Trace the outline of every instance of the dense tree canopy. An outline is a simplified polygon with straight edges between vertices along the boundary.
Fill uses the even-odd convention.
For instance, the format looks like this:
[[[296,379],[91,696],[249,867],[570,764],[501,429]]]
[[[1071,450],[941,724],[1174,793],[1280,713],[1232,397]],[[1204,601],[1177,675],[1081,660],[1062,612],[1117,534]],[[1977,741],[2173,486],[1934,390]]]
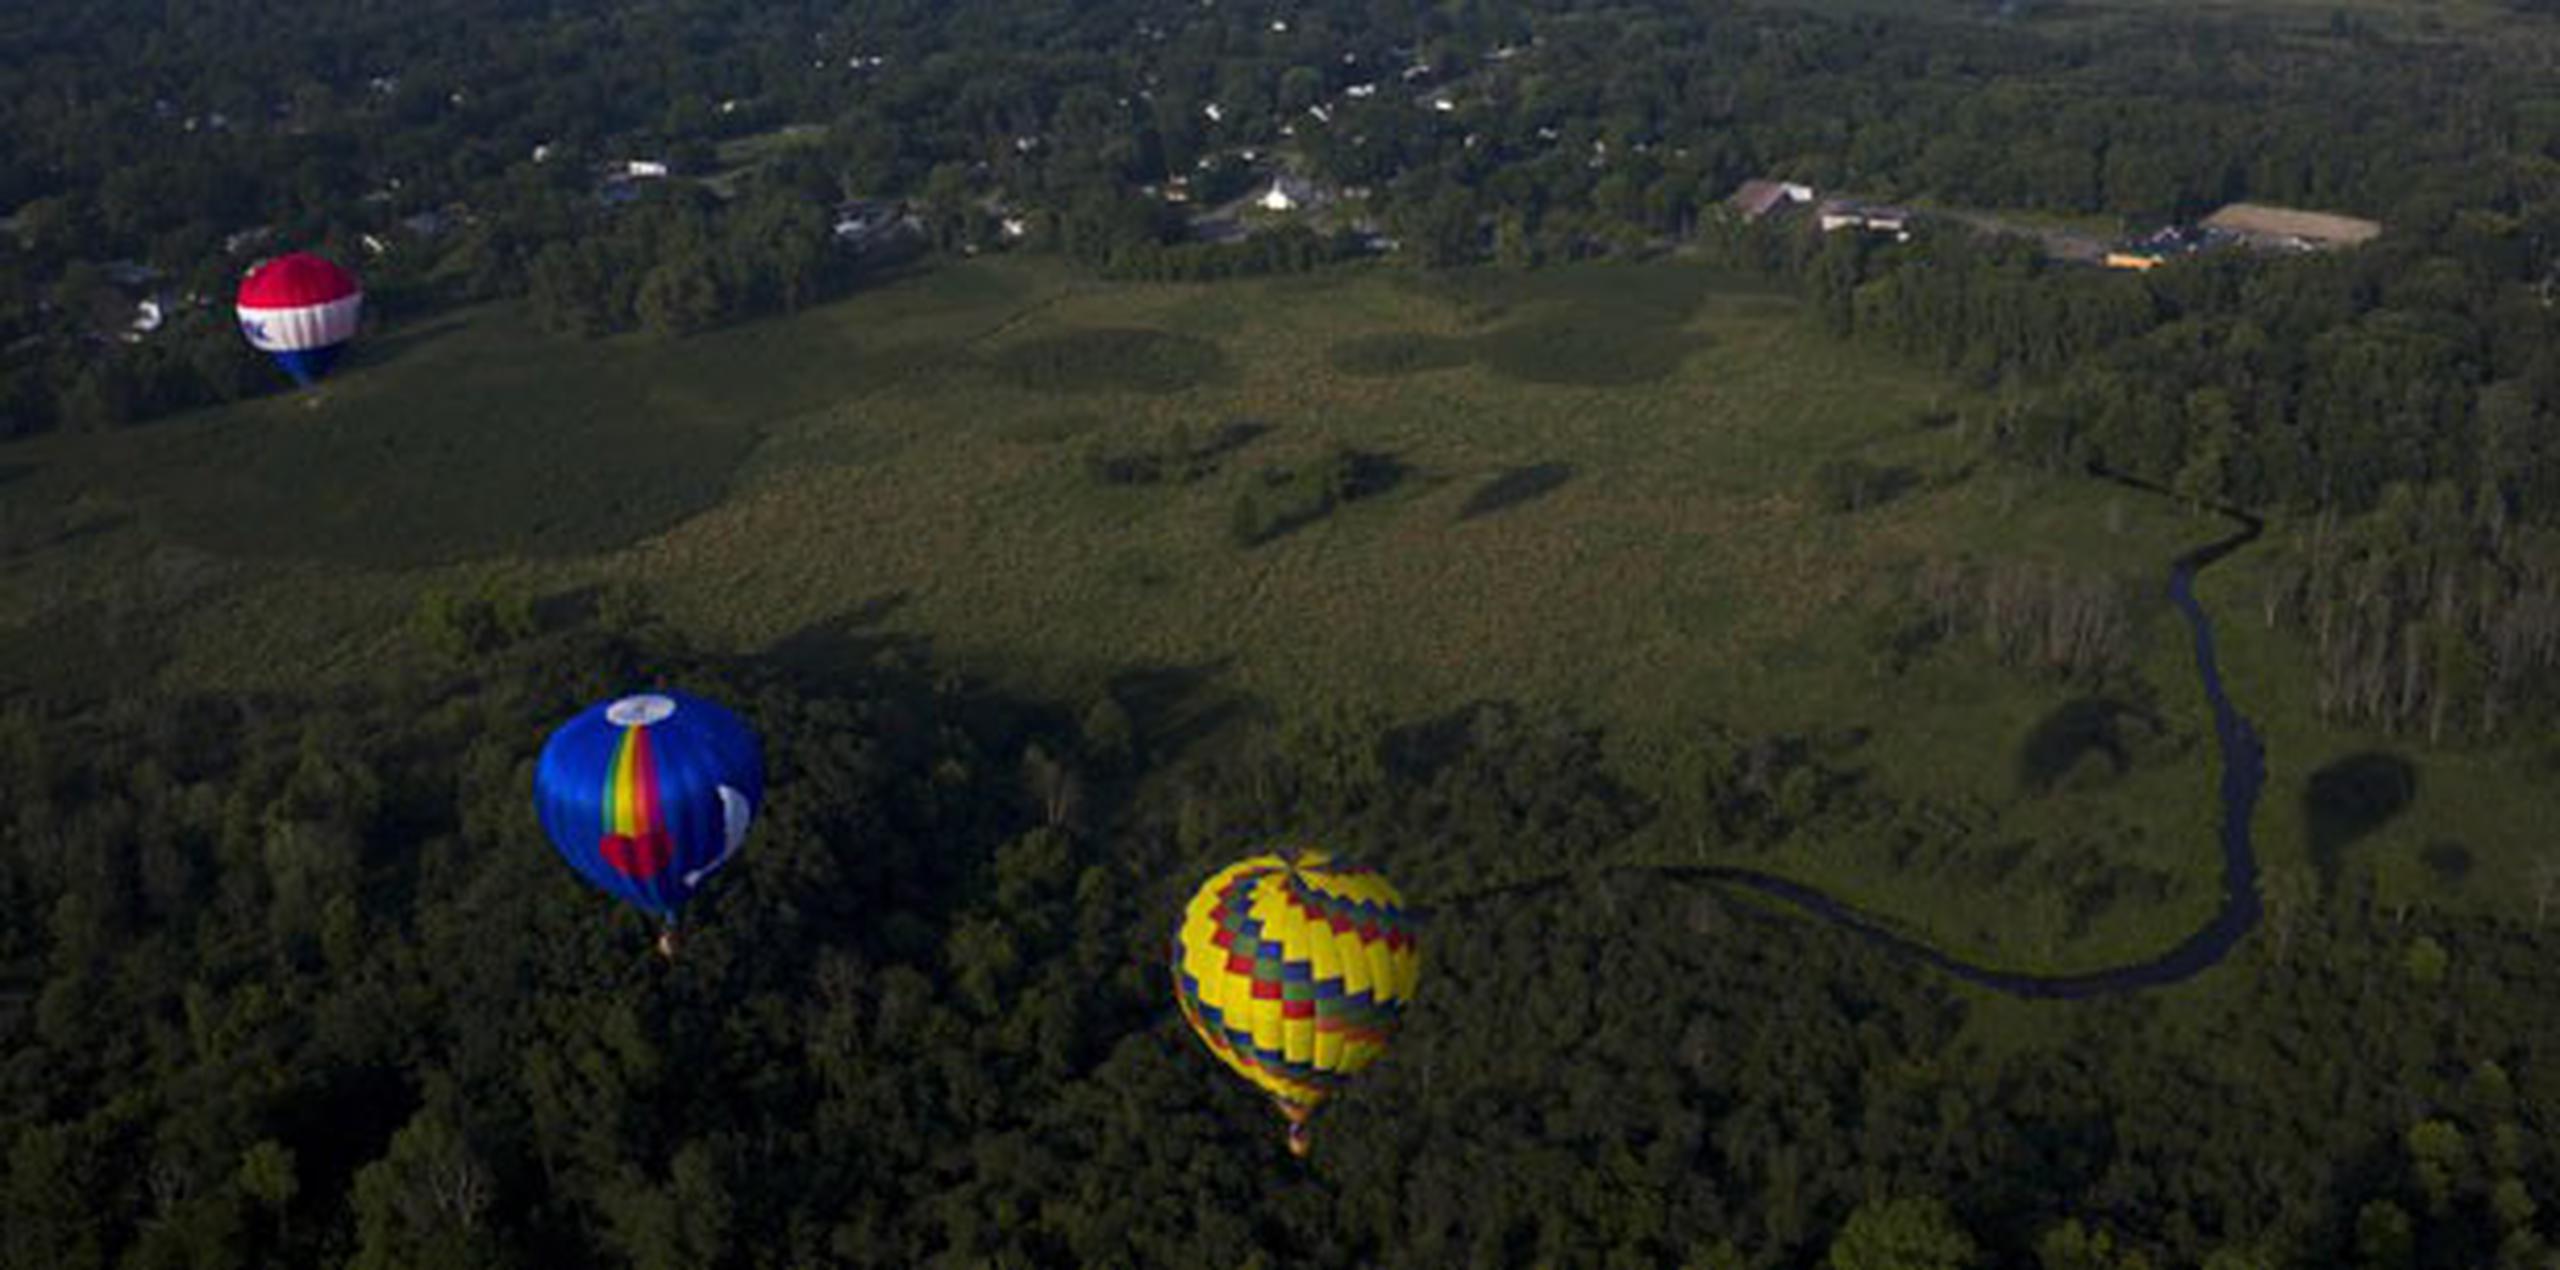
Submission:
[[[0,718],[0,899],[30,920],[0,927],[0,1265],[539,1265],[1322,1264],[2169,1265],[2256,1254],[2270,1264],[2544,1265],[2560,1055],[2547,936],[2539,929],[2394,917],[2348,886],[2225,969],[2231,988],[2171,1030],[2145,998],[2080,1006],[2049,1040],[2003,1054],[1957,1039],[1970,1004],[1929,971],[1742,896],[1612,866],[1613,848],[1658,814],[1607,777],[1594,732],[1503,706],[1391,732],[1343,714],[1200,755],[1113,697],[1075,707],[1003,699],[893,651],[856,677],[824,679],[680,654],[647,628],[538,627],[473,599],[425,609],[401,671],[374,691],[18,704]],[[1258,1099],[1196,1049],[1170,1007],[1164,941],[1191,884],[1278,826],[1348,848],[1387,867],[1430,916],[1426,986],[1394,1053],[1323,1117],[1313,1161],[1294,1165]],[[653,673],[721,694],[763,729],[775,779],[750,855],[707,895],[679,960],[654,960],[643,923],[583,889],[543,845],[528,807],[531,754],[551,722],[602,691]],[[1865,799],[1795,795],[1763,745],[1701,740],[1722,808],[1701,830],[1747,844],[1823,817],[1874,815]]]
[[[2361,881],[2269,875],[2267,928],[2196,1001],[2099,1001],[2004,1049],[1966,1031],[1981,1001],[1832,927],[1625,859],[1624,843],[1666,818],[1708,848],[1755,854],[1822,829],[1916,843],[1943,809],[1894,802],[1785,737],[1698,735],[1685,792],[1656,806],[1612,781],[1591,728],[1499,702],[1396,730],[1359,715],[1287,720],[1196,748],[1133,695],[1015,701],[893,648],[855,675],[696,655],[636,618],[544,628],[524,606],[433,596],[378,683],[301,694],[22,698],[0,716],[0,1264],[15,1267],[1548,1264],[2538,1267],[2552,1264],[2560,983],[2544,923],[2386,910]],[[2329,718],[2453,743],[2547,727],[2560,712],[2560,140],[2548,4],[2515,4],[2511,39],[2475,40],[2342,11],[2325,25],[1982,6],[1890,17],[1672,1],[1256,4],[482,0],[306,6],[282,32],[273,4],[45,1],[0,13],[0,435],[112,427],[267,388],[223,309],[240,268],[279,245],[322,247],[363,268],[379,324],[505,298],[563,337],[674,337],[825,301],[910,251],[1058,250],[1114,275],[1167,281],[1322,268],[1392,249],[1386,268],[1681,252],[1791,281],[1821,325],[1955,374],[1989,402],[1948,420],[2012,459],[2111,470],[2278,518],[2258,619],[2299,633]],[[1432,914],[1426,986],[1394,1054],[1328,1111],[1314,1161],[1291,1165],[1263,1108],[1192,1047],[1167,999],[1163,946],[1179,897],[1217,864],[1278,832],[1317,834],[1386,866]],[[768,818],[672,966],[543,849],[526,802],[531,754],[550,723],[597,695],[659,677],[721,692],[765,731],[776,775]],[[2074,266],[1943,221],[1900,244],[1727,215],[1724,194],[1761,174],[1892,198],[2159,222],[2241,197],[2378,216],[2382,239],[2338,254],[2210,253],[2137,276]],[[1887,662],[1968,630],[2009,664],[2094,684],[2123,673],[2126,615],[2114,584],[2021,564],[1926,567],[1867,642]],[[1203,242],[1163,193],[1184,178],[1197,207],[1244,195],[1280,155],[1354,208],[1327,224]],[[1232,518],[1247,550],[1360,496],[1380,457],[1345,448],[1269,480]],[[1103,481],[1180,481],[1203,452],[1188,435],[1089,462]],[[1892,496],[1893,471],[1835,464],[1811,492],[1843,516]],[[131,331],[146,294],[170,301],[165,326]],[[2095,891],[2149,884],[2090,865]]]

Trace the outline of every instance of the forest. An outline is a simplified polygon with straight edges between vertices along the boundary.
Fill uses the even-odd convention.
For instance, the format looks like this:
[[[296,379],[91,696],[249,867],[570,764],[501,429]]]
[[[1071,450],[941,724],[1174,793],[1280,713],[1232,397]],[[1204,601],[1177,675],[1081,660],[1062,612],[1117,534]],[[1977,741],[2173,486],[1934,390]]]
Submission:
[[[1010,700],[892,645],[838,678],[687,653],[628,595],[575,609],[486,596],[432,597],[377,685],[306,697],[149,696],[14,706],[0,720],[0,788],[12,810],[0,876],[15,922],[0,945],[0,1101],[9,1131],[0,1258],[31,1267],[1143,1264],[2219,1267],[2548,1265],[2560,1041],[2546,931],[2395,912],[2349,882],[2318,898],[2270,889],[2270,932],[2221,970],[2227,988],[2177,1026],[2141,996],[2079,1004],[2050,1044],[2006,1055],[1958,1038],[1969,1003],[1933,972],[1743,895],[1610,866],[1611,847],[1661,814],[1606,775],[1593,729],[1492,702],[1426,726],[1369,730],[1354,716],[1267,732],[1248,749],[1194,754],[1142,684],[1083,703]],[[1289,1161],[1266,1107],[1201,1054],[1167,1006],[1161,957],[1186,888],[1271,826],[1311,823],[1395,874],[1428,911],[1429,985],[1389,1060],[1324,1116],[1310,1163]],[[552,859],[524,806],[534,742],[577,704],[653,674],[736,701],[764,730],[776,789],[746,868],[724,877],[671,964]],[[1757,739],[1701,738],[1713,832],[1749,844],[1814,818],[1878,816],[1871,802]]]
[[[2560,1032],[2548,887],[2527,921],[2408,908],[2355,874],[2264,878],[2265,924],[2193,999],[2117,996],[2035,1018],[1778,903],[1625,860],[1621,846],[1660,824],[1752,859],[1806,832],[1887,834],[1925,817],[1782,737],[1698,726],[1689,798],[1657,804],[1612,779],[1595,723],[1495,699],[1426,723],[1260,717],[1207,744],[1142,674],[1083,700],[1023,699],[886,639],[841,673],[692,648],[637,595],[430,594],[373,674],[296,694],[69,689],[0,700],[0,1258],[10,1268],[1098,1265],[2546,1268],[2558,1264]],[[2287,631],[2313,658],[2323,721],[2445,750],[2534,742],[2560,721],[2560,106],[2550,4],[2499,5],[2487,39],[2344,5],[2320,20],[2034,4],[1865,8],[1644,0],[1332,0],[1278,4],[504,0],[314,6],[280,34],[273,5],[38,2],[0,13],[0,440],[134,428],[283,387],[240,351],[225,303],[242,267],[281,244],[320,248],[362,270],[377,332],[512,301],[562,338],[678,340],[839,299],[908,264],[1001,250],[1058,254],[1103,277],[1179,283],[1327,269],[1537,269],[1596,257],[1695,258],[1797,290],[1823,333],[1945,372],[1972,395],[1942,420],[2003,462],[2120,474],[2270,520],[2262,585],[2217,619]],[[1188,889],[1248,844],[1311,827],[1391,873],[1428,917],[1426,985],[1392,1056],[1326,1112],[1311,1162],[1288,1159],[1265,1106],[1200,1052],[1168,1001],[1164,941]],[[773,803],[672,964],[553,860],[525,806],[533,750],[568,711],[642,681],[715,693],[757,720],[773,767]],[[1901,244],[1731,216],[1721,200],[1762,175],[1921,203],[2163,225],[2241,198],[2375,216],[2387,234],[2340,254],[2210,254],[2139,275],[2078,267],[1941,220]],[[1864,638],[1880,662],[1971,638],[2019,673],[2103,681],[2128,657],[2127,599],[2103,580],[2027,563],[1944,560],[1918,571]],[[1278,149],[1324,188],[1366,190],[1364,223],[1197,242],[1157,192],[1178,177],[1233,198]],[[1248,552],[1361,496],[1382,457],[1342,448],[1236,502],[1229,536]],[[1188,435],[1086,454],[1096,484],[1180,483],[1228,441]],[[857,200],[898,206],[919,232],[893,260],[839,242],[837,209]],[[1896,473],[1843,461],[1816,471],[1809,498],[1840,517],[1892,498]],[[680,178],[604,198],[609,168],[663,159]],[[144,292],[172,301],[160,329],[127,338]]]

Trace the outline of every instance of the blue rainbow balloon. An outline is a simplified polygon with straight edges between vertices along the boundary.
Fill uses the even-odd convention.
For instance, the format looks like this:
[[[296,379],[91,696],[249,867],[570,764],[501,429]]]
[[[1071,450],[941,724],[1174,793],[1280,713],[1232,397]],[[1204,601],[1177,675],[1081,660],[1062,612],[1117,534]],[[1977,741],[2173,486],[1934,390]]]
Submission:
[[[764,798],[764,770],[760,742],[737,716],[713,702],[678,692],[647,692],[593,705],[554,731],[542,750],[535,777],[535,802],[543,827],[562,857],[593,885],[673,926],[680,910],[706,880],[735,857]]]

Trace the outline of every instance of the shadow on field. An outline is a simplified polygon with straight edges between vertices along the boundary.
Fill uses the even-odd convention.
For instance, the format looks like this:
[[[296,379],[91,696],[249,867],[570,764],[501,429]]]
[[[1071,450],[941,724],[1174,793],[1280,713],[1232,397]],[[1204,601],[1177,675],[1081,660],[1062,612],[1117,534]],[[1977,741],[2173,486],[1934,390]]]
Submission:
[[[1100,415],[1077,412],[1066,412],[1023,417],[1010,421],[998,428],[996,434],[1001,440],[1022,444],[1058,444],[1100,429],[1106,424]]]
[[[1276,430],[1274,425],[1260,420],[1238,419],[1221,424],[1208,440],[1193,451],[1191,458],[1200,461],[1212,462],[1246,446]]]
[[[1021,390],[1041,393],[1126,392],[1169,393],[1227,379],[1231,371],[1221,347],[1207,339],[1143,328],[1096,328],[1038,337],[998,350],[986,360],[995,377]]]
[[[2472,872],[2476,863],[2475,854],[2465,845],[2456,841],[2440,840],[2428,844],[2420,853],[2420,861],[2437,884],[2448,889],[2459,886]]]
[[[1253,701],[1241,694],[1219,691],[1214,683],[1234,666],[1232,656],[1188,665],[1144,665],[1117,672],[1107,682],[1107,694],[1129,715],[1136,745],[1150,765],[1168,762],[1251,712]]]
[[[1328,518],[1344,505],[1391,492],[1413,475],[1415,470],[1392,454],[1344,448],[1321,464],[1297,468],[1270,467],[1259,475],[1265,502],[1245,504],[1249,511],[1241,511],[1232,534],[1239,545],[1249,548],[1263,546]]]
[[[764,658],[788,670],[814,679],[840,681],[865,674],[884,653],[915,649],[923,643],[920,637],[872,631],[910,600],[908,592],[898,591],[867,599],[848,611],[812,624],[778,639],[765,650]]]
[[[1704,339],[1669,327],[1630,320],[1620,316],[1566,314],[1503,327],[1476,340],[1479,359],[1496,375],[1525,382],[1566,387],[1619,387],[1655,382],[1671,376],[1687,356],[1705,346]]]
[[[359,340],[349,345],[350,369],[392,362],[428,344],[466,328],[468,323],[461,318],[450,316],[418,324],[403,326],[375,338]]]
[[[1328,364],[1340,374],[1364,378],[1392,378],[1463,366],[1475,359],[1468,342],[1463,339],[1409,332],[1393,332],[1355,337],[1333,343],[1326,352]]]
[[[44,700],[83,704],[101,700],[153,677],[172,654],[169,639],[154,615],[129,605],[91,602],[51,612],[20,628],[0,627],[0,702],[20,691]]]
[[[585,585],[537,597],[531,604],[531,613],[536,626],[544,632],[555,632],[582,626],[594,621],[600,616],[604,589],[596,585]]]
[[[2365,752],[2343,758],[2310,774],[2303,797],[2309,855],[2325,889],[2335,887],[2347,848],[2397,818],[2413,802],[2418,791],[2418,772],[2405,756],[2381,752]]]
[[[2081,788],[2114,781],[2129,773],[2135,764],[2136,739],[2129,731],[2135,727],[2156,735],[2160,722],[2146,711],[2111,698],[2086,697],[2064,703],[2031,728],[2019,747],[2017,769],[2020,786],[2034,794],[2048,794],[2059,788]]]
[[[1545,462],[1505,470],[1474,492],[1460,510],[1458,518],[1464,520],[1504,511],[1545,496],[1567,483],[1576,473],[1572,464],[1561,462]]]
[[[122,514],[106,514],[91,517],[23,543],[12,542],[5,530],[0,530],[0,549],[5,549],[11,557],[29,556],[52,549],[76,544],[105,535],[134,523],[133,516]]]

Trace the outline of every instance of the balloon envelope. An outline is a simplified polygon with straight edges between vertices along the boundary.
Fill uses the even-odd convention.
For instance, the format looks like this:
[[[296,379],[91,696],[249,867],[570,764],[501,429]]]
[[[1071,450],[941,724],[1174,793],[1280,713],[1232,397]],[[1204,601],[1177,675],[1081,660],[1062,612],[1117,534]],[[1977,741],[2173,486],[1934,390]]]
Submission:
[[[1187,1023],[1221,1061],[1277,1101],[1295,1126],[1345,1081],[1382,1055],[1419,980],[1420,956],[1415,927],[1396,888],[1375,869],[1307,851],[1290,858],[1265,853],[1242,861],[1208,878],[1188,904],[1171,953],[1177,998]]]
[[[591,706],[553,732],[542,750],[535,777],[535,800],[542,825],[563,858],[593,885],[669,923],[700,886],[735,854],[762,802],[764,773],[759,740],[734,714],[709,700],[670,691],[636,694]]]
[[[262,262],[243,280],[237,296],[236,313],[242,333],[253,346],[268,353],[299,382],[306,385],[325,375],[357,328],[363,294],[354,275],[326,259],[306,253],[293,253]]]

